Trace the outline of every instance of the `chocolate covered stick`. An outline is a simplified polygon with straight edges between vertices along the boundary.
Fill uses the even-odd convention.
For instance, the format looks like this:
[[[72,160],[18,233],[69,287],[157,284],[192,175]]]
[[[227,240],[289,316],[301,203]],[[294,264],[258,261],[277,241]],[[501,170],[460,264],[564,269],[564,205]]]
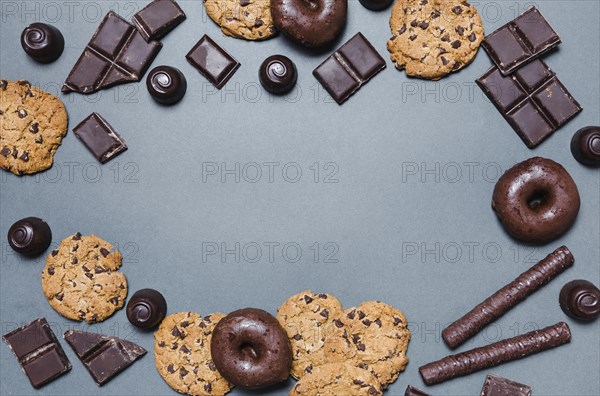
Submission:
[[[574,257],[566,246],[561,246],[542,260],[478,305],[469,312],[451,324],[442,331],[442,337],[450,348],[456,348],[478,332],[484,327],[498,318],[538,289],[549,282],[567,268],[572,266],[574,262]]]
[[[447,380],[499,365],[506,362],[519,359],[569,342],[571,338],[570,329],[564,321],[551,326],[497,342],[489,345],[446,357],[442,359],[425,365],[419,368],[420,373],[424,381],[428,385],[439,383]]]

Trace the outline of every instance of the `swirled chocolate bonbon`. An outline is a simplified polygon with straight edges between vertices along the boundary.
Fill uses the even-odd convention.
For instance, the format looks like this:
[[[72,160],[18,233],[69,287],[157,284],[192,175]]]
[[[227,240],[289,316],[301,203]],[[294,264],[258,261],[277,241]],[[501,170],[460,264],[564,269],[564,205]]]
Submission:
[[[167,105],[174,104],[181,100],[185,94],[187,89],[187,82],[183,73],[177,68],[169,66],[157,66],[149,72],[146,82],[147,89],[153,99],[159,103]]]
[[[600,126],[590,126],[579,129],[574,135],[571,141],[571,151],[574,158],[579,162],[585,165],[591,166],[600,167]]]
[[[28,55],[35,60],[41,63],[49,63],[54,61],[60,57],[64,49],[64,38],[60,31],[55,27],[44,23],[33,23],[23,30],[21,37],[21,46]]]
[[[500,317],[505,313],[534,292],[549,282],[565,270],[573,265],[575,259],[567,246],[561,246],[528,270],[520,275],[513,281],[503,287],[463,316],[445,328],[442,332],[442,337],[450,348],[456,348],[477,333],[487,325]]]
[[[272,55],[264,60],[259,69],[259,79],[262,86],[268,91],[275,94],[283,94],[288,92],[295,86],[297,79],[297,72],[295,64],[287,57],[282,55]]]
[[[564,322],[560,322],[551,326],[530,332],[481,347],[466,351],[455,355],[451,355],[439,360],[420,367],[419,371],[424,381],[428,385],[439,383],[461,376],[499,365],[503,363],[523,358],[536,353],[568,343],[571,339],[570,327]]]
[[[149,329],[158,325],[165,317],[167,310],[167,304],[163,295],[156,290],[147,288],[139,290],[129,299],[126,310],[126,314],[129,321],[131,323],[135,326],[144,329]]]
[[[561,308],[565,314],[574,319],[585,321],[591,321],[597,319],[600,315],[600,290],[592,283],[588,281],[579,279],[566,283],[561,290],[559,297],[559,301]]]
[[[52,237],[51,229],[45,221],[36,217],[28,217],[18,221],[11,226],[8,232],[8,242],[12,249],[19,253],[32,256],[37,255],[45,251],[51,243]]]

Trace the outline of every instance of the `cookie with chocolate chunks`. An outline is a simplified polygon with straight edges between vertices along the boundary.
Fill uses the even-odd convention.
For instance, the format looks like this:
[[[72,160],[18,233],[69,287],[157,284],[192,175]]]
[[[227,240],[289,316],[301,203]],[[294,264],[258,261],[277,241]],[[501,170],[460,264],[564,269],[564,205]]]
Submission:
[[[436,80],[462,68],[473,60],[484,37],[484,31],[481,19],[475,7],[466,1],[452,0],[399,0],[393,6],[390,21],[390,25],[392,36],[387,45],[392,60],[398,69],[405,69],[407,76]]]
[[[293,387],[289,394],[291,396],[310,396],[314,395],[327,396],[352,395],[355,396],[378,396],[382,395],[381,386],[375,376],[367,370],[345,363],[331,363],[315,367],[312,373],[305,376]]]
[[[204,0],[206,12],[210,18],[220,26],[223,33],[228,36],[250,40],[263,40],[271,37],[277,33],[271,14],[270,5],[270,0]]]
[[[328,362],[350,362],[356,366],[370,371],[379,381],[384,389],[397,379],[408,363],[406,355],[411,333],[407,326],[407,321],[403,313],[394,307],[378,301],[363,302],[358,307],[347,309],[336,323],[336,336],[328,338],[325,342],[325,354]],[[343,342],[338,341],[340,336]]]
[[[91,323],[105,320],[124,305],[128,290],[126,276],[118,271],[122,263],[122,254],[109,243],[93,235],[87,237],[77,233],[64,239],[58,248],[50,253],[46,260],[46,264],[42,272],[42,289],[47,300],[54,309],[63,316],[69,319]]]
[[[291,343],[293,359],[291,374],[294,378],[299,379],[311,372],[314,367],[326,363],[324,351],[325,340],[335,333],[336,324],[335,319],[342,315],[343,311],[342,304],[332,295],[321,293],[317,294],[309,290],[305,290],[287,299],[278,309],[277,319],[286,331]]]
[[[197,396],[204,395],[223,395],[230,391],[233,386],[219,373],[211,358],[210,348],[212,335],[215,326],[225,315],[221,313],[214,313],[203,318],[195,312],[179,312],[167,316],[161,323],[160,327],[154,334],[155,343],[154,348],[155,364],[159,373],[169,386],[180,393]]]
[[[30,174],[46,170],[52,166],[54,155],[67,132],[67,113],[63,104],[59,99],[47,92],[33,87],[27,80],[12,81],[0,80],[0,167],[17,175]]]

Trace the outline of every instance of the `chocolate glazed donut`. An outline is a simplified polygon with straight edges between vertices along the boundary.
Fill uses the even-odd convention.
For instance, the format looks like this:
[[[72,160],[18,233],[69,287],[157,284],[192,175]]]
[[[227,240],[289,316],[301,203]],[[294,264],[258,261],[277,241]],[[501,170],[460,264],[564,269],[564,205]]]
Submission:
[[[549,159],[534,157],[517,164],[504,173],[495,185],[492,201],[492,207],[507,232],[516,239],[529,243],[540,244],[548,242],[558,237],[567,231],[572,225],[578,213],[580,206],[580,196],[576,185],[569,173],[559,164]]]
[[[257,389],[285,381],[289,377],[292,361],[292,351],[286,332],[275,318],[267,312],[259,309],[245,308],[231,313],[219,321],[213,332],[211,342],[211,354],[214,364],[223,377],[235,385],[246,388]]]
[[[341,32],[346,22],[347,8],[347,0],[271,0],[271,12],[275,26],[293,40],[307,47],[320,47],[332,42]]]

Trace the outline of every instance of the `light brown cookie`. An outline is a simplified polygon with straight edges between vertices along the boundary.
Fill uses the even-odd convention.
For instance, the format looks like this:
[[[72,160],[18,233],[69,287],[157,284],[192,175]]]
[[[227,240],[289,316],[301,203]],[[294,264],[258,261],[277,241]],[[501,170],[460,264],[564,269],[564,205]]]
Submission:
[[[333,335],[335,326],[333,320],[343,314],[342,304],[333,296],[326,294],[316,294],[309,290],[305,290],[287,299],[278,309],[277,319],[288,334],[292,348],[293,360],[291,374],[294,378],[299,379],[311,371],[313,367],[321,365],[325,363],[324,345],[325,339]]]
[[[277,33],[277,31],[273,24],[270,8],[270,0],[204,0],[206,11],[210,18],[220,26],[223,33],[229,36],[251,40],[263,40],[271,37]]]
[[[225,315],[220,313],[215,313],[202,318],[199,314],[192,312],[179,312],[167,316],[161,323],[160,327],[154,334],[155,342],[154,351],[156,367],[159,373],[171,388],[181,393],[195,396],[218,395],[223,395],[230,391],[233,385],[223,378],[217,370],[210,355],[210,346],[212,334],[215,326]]]
[[[124,305],[127,294],[127,281],[125,275],[117,270],[121,267],[122,258],[121,253],[110,244],[95,236],[84,236],[77,233],[64,239],[58,248],[50,253],[46,260],[46,264],[42,272],[42,289],[51,306],[59,313],[65,317],[74,320],[84,320],[90,323],[103,321]]]
[[[397,0],[392,9],[390,24],[392,36],[387,45],[392,60],[398,69],[405,69],[408,76],[418,77],[436,80],[467,65],[473,60],[484,37],[484,31],[481,19],[476,8],[466,1],[456,0]]]
[[[315,367],[311,373],[305,376],[293,387],[289,394],[291,396],[339,396],[343,395],[362,396],[371,396],[382,395],[381,387],[376,377],[368,371],[346,363],[333,363]]]
[[[334,337],[325,341],[325,351],[327,360],[331,362],[349,362],[361,368],[368,370],[377,377],[383,388],[395,381],[408,362],[406,353],[411,334],[407,326],[407,320],[401,311],[391,306],[380,302],[372,301],[363,303],[356,308],[350,308],[340,317],[336,332],[340,333],[345,342],[341,343]]]
[[[51,167],[55,153],[67,131],[67,115],[64,105],[60,100],[49,93],[31,86],[29,82],[24,80],[14,81],[0,80],[0,168],[7,170],[17,175],[36,173]]]

